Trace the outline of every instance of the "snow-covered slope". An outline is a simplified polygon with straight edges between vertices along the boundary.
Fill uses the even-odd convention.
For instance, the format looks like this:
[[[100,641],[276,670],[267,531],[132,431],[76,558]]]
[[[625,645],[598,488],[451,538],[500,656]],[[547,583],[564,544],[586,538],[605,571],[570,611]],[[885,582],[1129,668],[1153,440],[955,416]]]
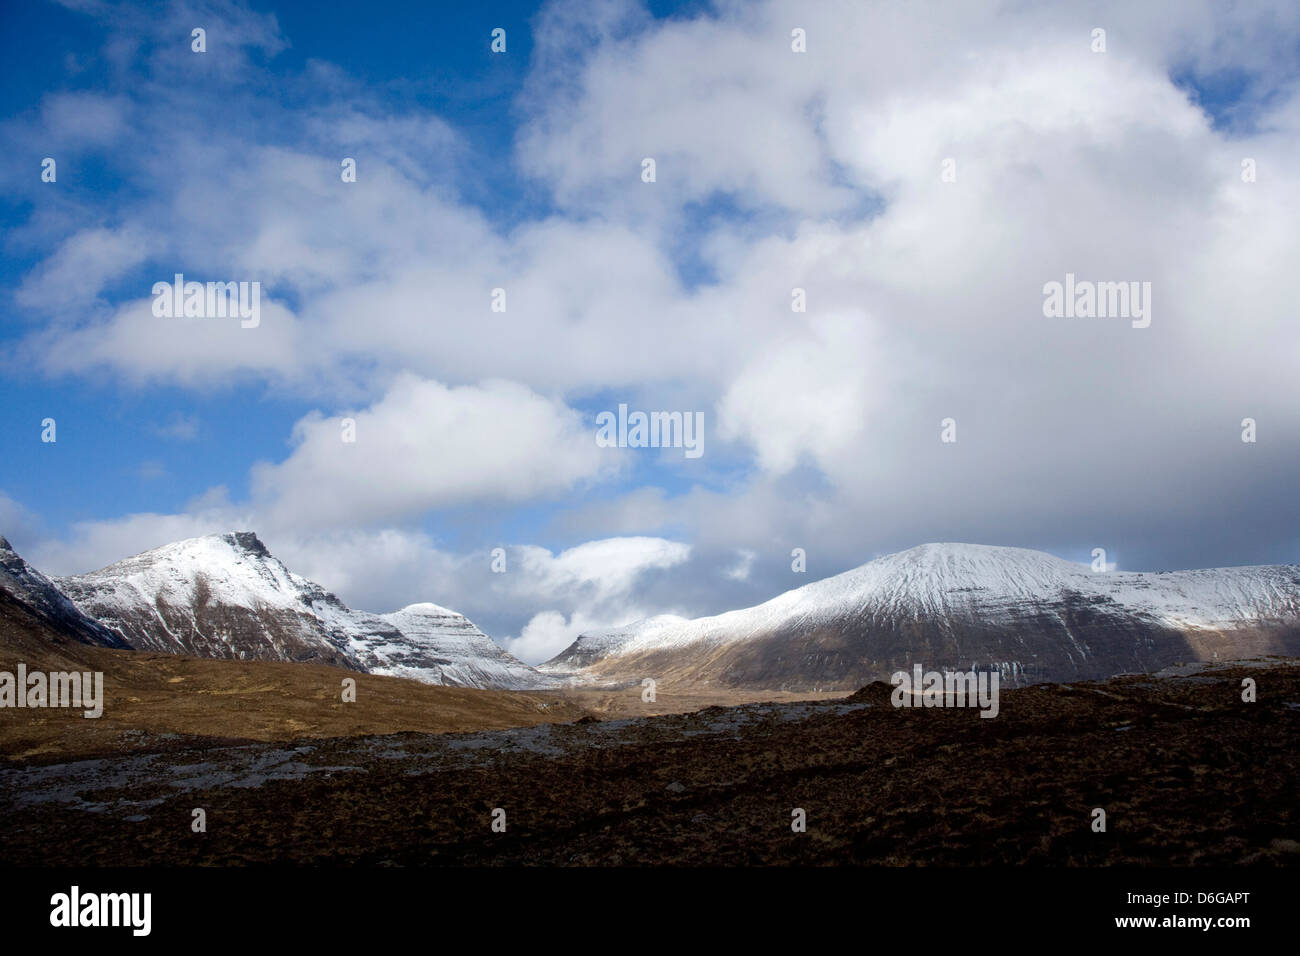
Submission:
[[[99,646],[125,648],[126,644],[119,636],[83,613],[45,576],[27,564],[13,549],[6,539],[0,535],[0,589],[57,632],[77,642]]]
[[[1294,566],[1233,568],[1162,573],[1092,572],[1089,568],[1031,550],[959,544],[929,544],[880,558],[846,573],[787,592],[759,606],[695,620],[661,618],[594,635],[584,635],[541,670],[601,680],[657,676],[669,680],[791,689],[855,687],[916,662],[928,668],[994,666],[1011,682],[1095,677],[1162,666],[1182,660],[1270,653],[1300,653],[1300,568]]]
[[[56,578],[56,583],[81,610],[119,633],[132,648],[219,658],[321,662],[372,673],[411,677],[429,683],[498,688],[543,687],[554,683],[506,654],[462,616],[438,607],[436,615],[412,613],[405,617],[413,633],[406,634],[393,619],[407,612],[384,616],[352,609],[319,585],[288,570],[251,531],[184,539],[87,574]]]
[[[373,672],[430,680],[425,674],[429,662],[433,662],[440,678],[431,682],[465,686],[522,689],[541,689],[558,686],[561,681],[537,671],[512,656],[460,614],[432,603],[417,603],[381,617],[401,633],[403,641],[385,650],[386,664]]]

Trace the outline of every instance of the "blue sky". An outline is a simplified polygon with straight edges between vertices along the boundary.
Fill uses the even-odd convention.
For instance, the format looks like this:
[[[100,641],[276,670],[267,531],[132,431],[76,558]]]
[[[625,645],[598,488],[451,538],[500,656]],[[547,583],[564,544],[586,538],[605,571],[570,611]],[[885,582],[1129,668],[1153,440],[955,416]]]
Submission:
[[[10,366],[7,411],[14,432],[50,416],[60,424],[58,448],[17,441],[8,449],[12,469],[5,491],[40,514],[50,531],[66,532],[72,523],[140,511],[174,511],[215,484],[225,486],[236,496],[246,495],[249,462],[283,457],[291,425],[318,403],[256,387],[189,390],[163,386],[130,388],[102,378],[46,380]],[[301,76],[310,59],[340,64],[359,82],[378,91],[387,109],[435,112],[463,137],[466,151],[457,162],[435,155],[420,157],[431,176],[454,178],[460,199],[479,208],[495,227],[505,231],[521,221],[544,218],[551,210],[545,190],[523,179],[509,158],[517,126],[514,105],[527,74],[532,42],[528,24],[540,6],[533,2],[444,7],[422,3],[344,7],[321,16],[319,3],[260,3],[247,8],[275,16],[289,46],[264,62],[267,79]],[[49,93],[117,87],[112,70],[96,59],[109,31],[103,23],[55,4],[31,4],[8,12],[3,51],[8,73],[1,102],[6,117],[28,113]],[[63,167],[60,188],[110,218],[139,195],[112,157],[92,152]],[[552,507],[544,505],[500,515],[475,515],[473,542],[521,537],[561,547],[571,542],[545,528]],[[10,291],[44,258],[41,247],[9,249],[0,274]],[[679,469],[661,468],[656,457],[641,461],[642,479],[676,491],[685,487]],[[152,263],[106,290],[108,302],[129,297],[160,270]],[[5,230],[20,229],[33,215],[33,203],[6,196],[2,223]],[[6,340],[22,338],[29,324],[11,300],[3,328]],[[655,18],[679,16],[702,8],[698,3],[654,3],[648,9]],[[707,268],[686,251],[680,261],[684,282],[691,283]],[[487,49],[495,27],[508,30],[508,56],[494,55]],[[255,125],[259,142],[276,141],[275,111]],[[209,102],[214,123],[240,122],[220,100]],[[429,523],[453,541],[460,536],[454,515]],[[175,438],[176,421],[195,423],[199,440]],[[38,164],[43,155],[40,142],[30,142],[25,158]],[[605,396],[586,403],[593,414],[611,403]],[[63,59],[71,55],[88,67],[70,72]],[[277,106],[291,108],[287,96]]]
[[[323,11],[316,3],[166,2],[120,6],[74,0],[16,5],[2,14],[0,301],[6,466],[0,472],[0,527],[39,567],[66,574],[185,536],[252,526],[289,565],[369,610],[429,599],[459,608],[526,658],[553,652],[582,630],[658,613],[702,614],[739,606],[926,540],[958,540],[1039,548],[1079,561],[1101,545],[1120,568],[1147,569],[1295,561],[1297,411],[1290,306],[1293,302],[1300,22],[1293,4],[1097,4],[1082,12],[981,1],[938,19],[922,5],[751,3],[390,4]],[[148,290],[178,271],[201,281],[261,281],[264,321],[256,330],[151,317]],[[1151,281],[1157,315],[1148,330],[1104,319],[1070,323],[1044,320],[1041,288],[1070,272],[1104,281]],[[595,415],[620,404],[704,414],[706,451],[594,448]],[[486,555],[510,548],[513,573],[491,577]],[[360,421],[356,450],[337,441],[342,416]],[[953,415],[960,440],[942,444],[939,422]],[[358,182],[339,180],[341,158],[357,158]],[[486,307],[496,286],[510,295],[505,315]],[[208,52],[190,51],[191,27],[207,29]],[[57,158],[57,183],[39,181],[43,157]],[[1259,441],[1241,442],[1242,418],[1259,421]],[[791,571],[792,548],[809,552],[807,574]],[[44,418],[57,420],[57,443],[39,441]],[[656,158],[657,182],[641,181],[642,158]],[[507,32],[506,54],[488,49],[495,27]],[[961,170],[954,184],[939,179],[946,157]],[[807,53],[791,49],[792,29],[807,31]],[[793,288],[806,291],[808,311],[791,310]],[[1096,27],[1107,29],[1107,50],[1090,48]]]

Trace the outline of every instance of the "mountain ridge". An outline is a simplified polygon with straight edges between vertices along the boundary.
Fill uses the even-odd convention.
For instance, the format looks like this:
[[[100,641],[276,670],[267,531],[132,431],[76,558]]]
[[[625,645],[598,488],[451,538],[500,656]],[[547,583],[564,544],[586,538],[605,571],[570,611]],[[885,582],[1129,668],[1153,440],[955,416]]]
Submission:
[[[410,677],[426,683],[506,689],[544,689],[558,682],[517,661],[458,613],[434,604],[413,605],[385,616],[351,608],[322,586],[289,570],[252,531],[236,531],[183,539],[126,558],[87,574],[59,576],[52,580],[81,612],[103,623],[134,649],[217,658],[321,663],[378,675]],[[393,620],[401,615],[418,634],[408,635]],[[425,608],[422,616],[410,608]]]
[[[853,690],[916,663],[943,669],[996,668],[1008,684],[1100,678],[1188,661],[1300,653],[1300,565],[1275,565],[1162,572],[1092,572],[1086,566],[1030,549],[934,542],[876,558],[848,571],[783,592],[757,605],[692,620],[667,614],[580,636],[562,652],[534,669],[513,657],[459,613],[433,602],[418,602],[383,615],[352,609],[327,589],[289,570],[251,530],[174,541],[86,574],[47,578],[28,566],[0,537],[0,586],[86,643],[213,658],[324,663],[356,671],[455,686],[532,690],[596,683],[613,686],[649,678],[713,688],[792,691]]]
[[[1132,670],[1151,670],[1184,660],[1269,653],[1300,653],[1300,567],[1287,565],[1158,572],[1097,572],[1052,555],[1028,549],[934,542],[881,557],[846,572],[787,591],[752,607],[684,621],[666,616],[582,636],[538,669],[579,682],[628,681],[657,675],[674,682],[788,690],[854,689],[917,662],[940,668],[996,667],[1012,683],[1103,677]]]

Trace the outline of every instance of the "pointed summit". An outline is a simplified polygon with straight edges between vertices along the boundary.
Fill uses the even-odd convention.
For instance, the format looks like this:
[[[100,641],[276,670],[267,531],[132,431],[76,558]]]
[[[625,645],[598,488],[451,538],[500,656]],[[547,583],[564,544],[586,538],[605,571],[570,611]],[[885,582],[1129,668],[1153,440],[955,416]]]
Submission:
[[[254,532],[248,531],[239,531],[220,536],[235,546],[259,557],[270,557],[270,552]]]

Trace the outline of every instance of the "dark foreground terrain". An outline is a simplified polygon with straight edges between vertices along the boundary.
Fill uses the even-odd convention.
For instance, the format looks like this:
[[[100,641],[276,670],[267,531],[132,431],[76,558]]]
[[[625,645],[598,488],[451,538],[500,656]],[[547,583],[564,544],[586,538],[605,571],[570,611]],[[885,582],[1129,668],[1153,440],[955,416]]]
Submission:
[[[1151,865],[1294,864],[1300,862],[1300,754],[1300,662],[1263,661],[1223,666],[1190,665],[1151,675],[1005,691],[997,718],[983,720],[974,709],[894,709],[882,684],[841,700],[714,707],[691,714],[538,726],[454,735],[413,733],[167,750],[0,770],[0,859],[16,864],[601,864],[950,864]],[[1258,681],[1258,701],[1241,701],[1243,677]],[[806,810],[807,833],[791,832],[792,809]],[[191,830],[193,809],[206,810],[207,833]],[[1106,833],[1091,829],[1094,807],[1106,810]],[[505,810],[506,832],[492,832],[493,809]]]

